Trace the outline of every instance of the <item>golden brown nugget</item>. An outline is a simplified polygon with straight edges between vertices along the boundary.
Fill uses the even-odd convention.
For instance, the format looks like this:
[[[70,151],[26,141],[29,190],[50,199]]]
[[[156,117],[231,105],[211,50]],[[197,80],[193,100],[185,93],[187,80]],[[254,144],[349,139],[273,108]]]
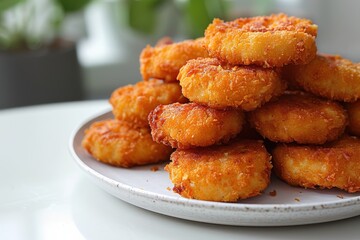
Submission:
[[[200,200],[230,202],[234,202],[261,194],[269,184],[272,165],[270,161],[271,157],[266,150],[261,141],[247,140],[233,142],[228,145],[215,146],[204,148],[197,148],[185,150],[177,149],[171,156],[172,162],[165,167],[165,170],[169,172],[170,179],[174,185],[173,190],[185,198],[191,198]]]
[[[203,147],[221,143],[225,143],[235,136],[241,131],[244,120],[244,116],[241,111],[232,109],[222,109],[224,110],[213,109],[206,106],[195,103],[191,103],[183,104],[175,103],[168,105],[159,105],[149,115],[149,120],[152,136],[154,141],[176,148],[184,149],[196,147]]]
[[[137,127],[124,121],[112,120],[106,120],[94,123],[86,130],[82,145],[94,158],[101,162],[112,165],[126,168],[141,165],[160,162],[168,160],[172,150],[171,148],[155,142],[152,139],[149,128],[145,127]]]
[[[347,114],[343,107],[339,104],[330,100],[324,100],[302,92],[287,92],[276,100],[270,102],[248,114],[248,119],[251,125],[263,136],[274,142],[284,142],[286,143],[295,142],[303,144],[320,144],[337,139],[344,131],[347,123]]]
[[[234,66],[223,64],[216,58],[203,58],[199,59],[189,60],[186,65],[181,68],[179,73],[178,78],[182,87],[182,93],[191,101],[207,105],[214,108],[236,107],[248,111],[253,110],[269,100],[273,97],[281,94],[286,88],[286,83],[281,80],[279,71],[255,66]]]
[[[168,44],[168,42],[160,43],[156,46],[152,47],[148,45],[142,52],[140,56],[140,71],[142,76],[144,80],[148,80],[151,78],[155,78],[162,79],[167,82],[177,81],[176,78],[178,74],[180,68],[185,65],[188,60],[193,59],[200,57],[207,57],[208,55],[207,51],[203,45],[203,37],[195,40],[188,40],[178,43]]]
[[[359,101],[352,103],[348,103],[345,105],[348,113],[349,118],[348,131],[352,134],[357,136],[360,137],[360,99]]]
[[[360,191],[360,140],[355,137],[345,136],[338,140],[329,144],[318,146],[312,145],[278,144],[273,153],[274,172],[284,181],[293,186],[299,186],[307,188],[339,188],[351,193]]]
[[[112,94],[110,98],[110,102],[113,108],[113,114],[118,120],[122,120],[130,122],[140,126],[148,126],[148,115],[154,108],[160,104],[168,104],[176,102],[184,103],[188,101],[182,94],[180,85],[177,83],[165,83],[161,80],[151,79],[152,80],[139,82],[134,85],[129,85],[116,89]]]
[[[290,78],[307,91],[319,96],[333,100],[348,102],[353,102],[360,99],[360,63],[354,63],[339,56],[331,55],[317,55],[316,58],[306,65],[296,66],[290,65],[284,68],[284,70],[288,79]]]
[[[219,19],[214,19],[213,23],[209,25],[205,32],[205,44],[211,57],[215,57],[225,62],[235,65],[247,65],[254,64],[266,67],[281,67],[288,64],[305,64],[311,61],[315,56],[317,50],[315,40],[317,33],[317,25],[313,24],[310,20],[291,17],[284,14],[279,14],[275,15],[255,17],[251,18],[240,18],[230,22],[225,22]]]

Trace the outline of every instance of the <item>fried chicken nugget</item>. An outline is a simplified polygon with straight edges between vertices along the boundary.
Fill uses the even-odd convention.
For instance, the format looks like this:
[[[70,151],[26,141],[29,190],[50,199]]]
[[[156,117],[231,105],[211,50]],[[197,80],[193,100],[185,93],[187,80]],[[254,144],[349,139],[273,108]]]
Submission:
[[[195,147],[203,147],[227,142],[238,134],[242,130],[242,126],[244,122],[244,116],[241,111],[233,109],[222,109],[224,110],[213,109],[206,106],[195,103],[181,104],[175,103],[168,105],[159,105],[149,115],[149,121],[151,129],[151,133],[154,141],[176,148],[185,149]]]
[[[330,100],[324,100],[302,92],[287,92],[276,100],[270,102],[248,114],[248,119],[251,125],[263,136],[274,142],[295,142],[303,144],[320,144],[337,139],[344,131],[347,123],[347,114],[343,107],[339,104]]]
[[[235,202],[239,200],[259,195],[269,185],[272,165],[270,161],[271,157],[266,150],[261,141],[247,140],[233,142],[228,145],[215,146],[204,148],[199,148],[184,150],[177,149],[171,156],[172,162],[165,167],[165,170],[169,172],[170,179],[174,185],[173,190],[177,193],[186,198],[191,198],[200,200],[230,202]]]
[[[96,159],[101,162],[112,165],[126,168],[169,160],[172,149],[168,147],[153,141],[150,133],[150,129],[146,127],[137,127],[124,121],[112,120],[105,120],[94,123],[85,131],[85,135],[82,142],[82,146]]]
[[[314,145],[310,146],[290,144],[278,144],[273,153],[274,172],[284,181],[293,186],[301,186],[307,188],[339,188],[351,193],[360,191],[360,138],[345,136],[340,139],[327,145],[317,146]]]
[[[315,56],[317,50],[315,40],[317,33],[317,25],[313,24],[310,20],[293,17],[289,17],[284,14],[279,14],[275,15],[249,18],[240,18],[230,22],[225,22],[219,19],[214,19],[213,23],[209,25],[205,32],[205,44],[211,57],[215,57],[225,62],[235,65],[247,65],[254,64],[266,67],[280,67],[289,64],[304,64],[310,62]]]
[[[280,95],[286,88],[286,83],[281,80],[279,71],[268,69],[256,66],[234,66],[223,64],[216,58],[201,58],[190,60],[180,70],[178,78],[182,87],[182,93],[191,101],[207,105],[214,108],[236,107],[248,111],[253,110],[269,100],[274,96]]]
[[[203,45],[203,37],[195,40],[187,40],[182,42],[170,44],[166,43],[159,43],[156,47],[152,47],[148,45],[142,52],[140,56],[140,71],[142,76],[144,80],[148,80],[151,78],[155,78],[162,79],[167,82],[175,81],[178,74],[179,70],[188,60],[193,59],[200,57],[208,57],[207,51]]]
[[[154,108],[160,104],[168,104],[176,102],[184,103],[188,101],[182,94],[180,85],[177,83],[165,83],[161,80],[151,79],[152,80],[139,82],[134,85],[129,85],[116,89],[112,94],[109,100],[113,108],[113,115],[119,120],[128,121],[140,126],[148,126],[148,115]]]
[[[348,131],[352,134],[357,136],[360,137],[360,99],[359,101],[352,103],[348,103],[345,105],[348,113],[349,118]]]
[[[333,55],[317,55],[316,58],[306,65],[297,66],[289,65],[284,68],[285,75],[289,79],[294,80],[304,89],[318,96],[334,100],[349,102],[353,102],[360,99],[360,63],[354,63],[349,60]]]

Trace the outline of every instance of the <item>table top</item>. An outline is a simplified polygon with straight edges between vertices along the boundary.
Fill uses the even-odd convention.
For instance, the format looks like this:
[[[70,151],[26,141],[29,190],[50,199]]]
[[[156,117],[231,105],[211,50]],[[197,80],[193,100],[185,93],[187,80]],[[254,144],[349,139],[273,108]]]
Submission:
[[[84,119],[110,108],[106,100],[64,103],[0,110],[0,239],[173,239],[277,239],[358,239],[360,234],[360,216],[344,220],[326,223],[291,227],[236,227],[199,223],[165,216],[142,209],[117,199],[95,185],[76,164],[70,154],[68,147],[69,139],[72,132]]]

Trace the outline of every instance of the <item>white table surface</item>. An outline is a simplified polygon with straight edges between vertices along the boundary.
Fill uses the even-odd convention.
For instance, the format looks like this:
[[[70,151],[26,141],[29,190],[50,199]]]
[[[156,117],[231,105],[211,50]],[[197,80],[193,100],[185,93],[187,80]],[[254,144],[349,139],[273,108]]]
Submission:
[[[96,186],[74,162],[68,150],[69,137],[73,130],[85,119],[106,109],[111,109],[106,101],[89,101],[83,102],[53,104],[31,107],[18,108],[0,111],[0,239],[169,239],[173,240],[178,239],[277,239],[360,239],[360,217],[328,223],[291,227],[236,227],[206,224],[177,219],[150,212],[136,207],[115,198]]]

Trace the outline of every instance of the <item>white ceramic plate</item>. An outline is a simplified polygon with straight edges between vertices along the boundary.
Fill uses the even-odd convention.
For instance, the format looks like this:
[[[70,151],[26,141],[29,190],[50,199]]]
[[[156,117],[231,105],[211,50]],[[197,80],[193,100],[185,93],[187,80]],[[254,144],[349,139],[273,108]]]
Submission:
[[[111,194],[125,201],[142,208],[159,213],[179,218],[202,222],[219,224],[245,226],[282,226],[307,224],[331,221],[352,217],[360,214],[360,194],[348,194],[342,191],[334,190],[308,190],[292,187],[280,181],[274,177],[271,184],[261,196],[236,203],[225,203],[201,201],[182,198],[171,190],[172,186],[167,173],[163,168],[165,164],[151,165],[129,169],[116,168],[96,161],[81,147],[81,141],[84,135],[84,130],[93,122],[113,117],[110,111],[94,117],[80,125],[74,132],[70,141],[70,150],[76,162],[99,186]],[[271,196],[270,192],[276,190],[276,196]],[[150,170],[155,166],[159,167],[158,171]]]

